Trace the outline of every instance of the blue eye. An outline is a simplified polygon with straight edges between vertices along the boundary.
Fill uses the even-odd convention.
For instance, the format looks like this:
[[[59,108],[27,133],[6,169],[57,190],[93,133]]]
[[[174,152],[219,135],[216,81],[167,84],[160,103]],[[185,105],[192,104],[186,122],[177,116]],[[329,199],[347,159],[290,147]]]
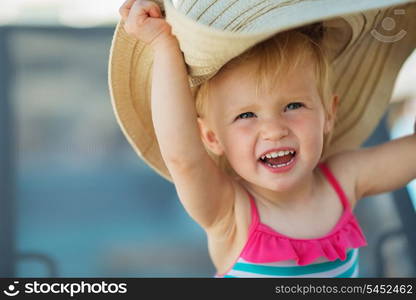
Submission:
[[[255,117],[255,114],[251,112],[247,112],[243,113],[237,116],[236,119],[245,119]]]
[[[285,111],[288,110],[293,110],[298,109],[304,106],[302,103],[298,102],[293,102],[289,104],[288,104],[285,109]]]

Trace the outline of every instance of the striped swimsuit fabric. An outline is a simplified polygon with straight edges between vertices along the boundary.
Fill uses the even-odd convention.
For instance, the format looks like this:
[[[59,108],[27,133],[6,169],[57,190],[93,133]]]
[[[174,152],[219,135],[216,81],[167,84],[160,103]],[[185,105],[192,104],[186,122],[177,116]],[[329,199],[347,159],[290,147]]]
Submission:
[[[319,168],[338,195],[343,207],[343,213],[335,226],[329,233],[322,237],[314,239],[295,239],[281,234],[260,221],[259,215],[254,198],[248,193],[251,206],[251,222],[247,241],[242,251],[231,268],[223,274],[216,274],[215,278],[260,277],[337,277],[346,278],[359,276],[359,248],[368,245],[356,218],[352,212],[350,203],[338,182],[327,166],[321,162]]]
[[[221,277],[228,278],[238,278],[249,277],[247,278],[261,277],[265,278],[272,277],[302,277],[325,278],[349,278],[358,277],[359,271],[359,249],[352,249],[348,252],[346,261],[338,259],[332,262],[331,261],[311,264],[306,266],[299,266],[295,264],[273,263],[256,264],[248,262],[241,258],[237,262],[229,272]]]

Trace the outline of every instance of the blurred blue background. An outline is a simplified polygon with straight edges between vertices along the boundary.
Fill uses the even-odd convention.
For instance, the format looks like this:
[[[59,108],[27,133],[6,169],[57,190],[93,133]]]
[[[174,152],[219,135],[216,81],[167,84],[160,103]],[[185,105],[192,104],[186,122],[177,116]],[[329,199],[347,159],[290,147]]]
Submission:
[[[107,83],[107,67],[109,50],[119,7],[123,1],[108,1],[108,7],[95,10],[104,1],[91,1],[82,12],[76,5],[83,5],[84,1],[60,1],[16,1],[2,0],[0,16],[0,259],[1,277],[212,277],[215,271],[208,255],[205,233],[186,213],[180,204],[173,185],[157,175],[139,159],[128,144],[117,124],[112,110]],[[414,227],[415,211],[412,201],[416,189],[413,182],[407,189],[361,200],[355,211],[370,245],[361,250],[360,268],[362,277],[416,277],[415,257],[416,251]],[[389,113],[365,145],[372,145],[411,132],[416,111],[416,94],[397,92]],[[412,72],[408,72],[416,85],[416,64],[410,61]]]

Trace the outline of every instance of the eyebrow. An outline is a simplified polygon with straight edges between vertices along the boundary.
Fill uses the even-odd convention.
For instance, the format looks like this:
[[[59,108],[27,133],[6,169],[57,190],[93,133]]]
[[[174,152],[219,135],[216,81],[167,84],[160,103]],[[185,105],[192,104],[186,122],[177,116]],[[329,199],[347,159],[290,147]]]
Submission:
[[[312,97],[309,95],[303,95],[299,94],[301,95],[296,95],[288,97],[283,98],[278,101],[280,103],[287,103],[299,101],[302,102],[313,102]],[[247,105],[240,107],[242,108],[233,108],[233,107],[226,112],[229,114],[234,114],[241,113],[255,110],[258,106],[257,102],[252,104]]]

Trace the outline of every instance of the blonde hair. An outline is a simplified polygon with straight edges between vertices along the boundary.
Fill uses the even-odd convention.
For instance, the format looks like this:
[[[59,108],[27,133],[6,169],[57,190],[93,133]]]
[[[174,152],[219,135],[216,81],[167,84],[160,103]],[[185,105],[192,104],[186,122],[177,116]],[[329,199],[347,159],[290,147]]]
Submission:
[[[317,89],[327,116],[331,114],[330,102],[332,95],[332,89],[330,80],[331,76],[331,70],[328,56],[321,44],[324,32],[321,22],[278,34],[269,39],[254,46],[239,56],[225,64],[217,74],[234,68],[246,62],[256,61],[256,66],[254,70],[254,75],[256,79],[256,92],[269,90],[273,87],[273,83],[277,81],[299,65],[311,58],[314,65],[315,78],[317,78]],[[206,114],[210,87],[210,79],[201,84],[196,93],[196,109],[199,117],[203,118]],[[229,174],[236,175],[225,157],[218,157],[207,149],[212,158],[219,164],[222,169],[226,170]],[[324,135],[324,151],[329,146],[332,135],[331,133]]]

